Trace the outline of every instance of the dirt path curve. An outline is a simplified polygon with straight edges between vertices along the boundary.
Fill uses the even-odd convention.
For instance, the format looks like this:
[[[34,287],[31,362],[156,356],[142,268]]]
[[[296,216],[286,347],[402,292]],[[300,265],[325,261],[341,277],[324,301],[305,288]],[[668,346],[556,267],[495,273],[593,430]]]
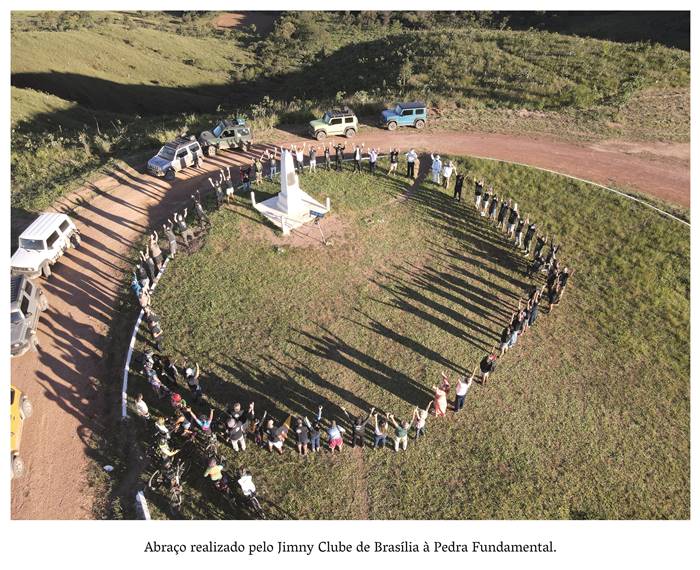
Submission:
[[[88,485],[89,463],[98,457],[89,440],[93,432],[105,433],[118,414],[119,401],[107,402],[97,388],[96,378],[105,383],[120,383],[120,376],[107,368],[106,357],[111,354],[121,363],[126,347],[109,345],[107,333],[118,308],[116,303],[125,286],[121,279],[131,259],[130,250],[148,228],[158,227],[175,208],[183,207],[195,189],[209,187],[203,171],[186,173],[171,184],[124,167],[86,189],[95,194],[72,214],[83,235],[83,246],[66,254],[45,286],[51,307],[41,318],[38,334],[41,346],[38,354],[30,353],[12,361],[12,382],[31,397],[35,413],[27,422],[22,442],[22,454],[27,467],[27,476],[12,483],[12,517],[18,519],[77,519],[93,517],[94,490]],[[524,162],[593,180],[600,183],[643,192],[687,206],[689,201],[689,150],[647,146],[640,153],[603,146],[590,146],[505,135],[402,131],[395,133],[370,130],[357,140],[386,150],[389,145],[458,154],[471,154]],[[224,165],[240,163],[243,155],[228,153],[207,161],[206,170],[215,170]],[[64,200],[62,206],[75,206],[81,199],[75,197]],[[279,140],[293,140],[289,133],[278,132]]]

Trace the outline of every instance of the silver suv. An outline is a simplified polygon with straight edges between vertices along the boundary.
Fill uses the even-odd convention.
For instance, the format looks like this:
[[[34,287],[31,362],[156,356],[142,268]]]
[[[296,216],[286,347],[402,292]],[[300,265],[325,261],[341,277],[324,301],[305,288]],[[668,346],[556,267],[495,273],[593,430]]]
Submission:
[[[193,135],[188,137],[180,137],[164,145],[155,156],[150,159],[147,164],[147,169],[150,174],[159,177],[163,176],[167,179],[174,179],[176,173],[181,170],[187,167],[193,166],[197,160],[203,160],[203,152],[201,147],[195,136]]]
[[[31,279],[42,275],[47,279],[51,274],[51,267],[69,248],[79,246],[81,242],[80,234],[73,221],[66,214],[52,213],[42,213],[30,226],[25,229],[19,237],[19,246],[11,258],[11,271],[13,275],[23,275]]]
[[[45,292],[37,285],[24,276],[11,276],[11,300],[10,304],[11,320],[11,353],[12,357],[24,355],[30,348],[35,350],[39,343],[36,331],[41,312],[48,308],[48,301]]]

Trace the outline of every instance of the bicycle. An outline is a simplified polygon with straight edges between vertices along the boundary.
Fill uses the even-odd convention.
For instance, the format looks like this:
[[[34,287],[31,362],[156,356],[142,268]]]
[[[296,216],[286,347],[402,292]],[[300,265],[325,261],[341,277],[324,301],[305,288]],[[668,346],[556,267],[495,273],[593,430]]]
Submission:
[[[148,484],[150,490],[157,491],[167,483],[170,501],[169,502],[171,509],[175,510],[181,505],[183,499],[182,494],[183,490],[182,479],[189,469],[189,465],[180,459],[176,459],[167,463],[157,470],[150,476]]]
[[[265,520],[266,516],[259,501],[255,492],[251,494],[247,495],[243,495],[243,499],[244,505],[254,516],[256,518],[261,520]]]

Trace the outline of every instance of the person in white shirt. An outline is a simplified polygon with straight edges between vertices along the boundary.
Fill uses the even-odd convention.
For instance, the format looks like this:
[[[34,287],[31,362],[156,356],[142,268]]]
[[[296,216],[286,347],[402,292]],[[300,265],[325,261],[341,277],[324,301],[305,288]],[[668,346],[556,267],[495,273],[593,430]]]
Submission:
[[[478,366],[475,367],[471,376],[468,380],[464,377],[460,378],[457,382],[456,387],[456,393],[454,405],[454,409],[455,413],[459,412],[463,408],[465,399],[468,391],[471,386],[477,371]]]
[[[243,467],[239,472],[239,476],[238,483],[244,496],[249,497],[254,496],[256,492],[256,487],[252,479],[252,475]]]
[[[442,162],[438,153],[435,155],[431,154],[432,166],[432,181],[437,184],[440,184],[440,181],[442,169]]]
[[[143,393],[137,393],[135,401],[135,408],[138,415],[139,416],[145,419],[149,419],[150,415],[148,407],[143,398]]]
[[[455,169],[451,161],[448,160],[444,165],[442,171],[443,178],[442,185],[446,190],[449,186],[450,179]]]
[[[371,174],[376,174],[376,168],[377,160],[380,149],[378,148],[371,148],[369,152],[369,165]]]
[[[360,146],[354,144],[354,151],[353,155],[354,161],[353,168],[353,172],[362,172],[361,159],[362,161],[362,151],[364,147],[364,143]]]
[[[414,178],[415,174],[414,169],[416,160],[417,160],[418,156],[413,148],[405,155],[407,158],[407,177]]]

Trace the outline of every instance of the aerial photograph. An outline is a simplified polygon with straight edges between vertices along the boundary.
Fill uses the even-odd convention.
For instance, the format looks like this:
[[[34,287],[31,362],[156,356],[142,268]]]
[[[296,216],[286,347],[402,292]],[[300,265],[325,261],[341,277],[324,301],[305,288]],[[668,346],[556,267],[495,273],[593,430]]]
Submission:
[[[690,520],[690,11],[346,11],[298,10],[282,11],[10,11],[10,248],[11,520],[236,520],[249,529],[255,520],[465,521]]]

